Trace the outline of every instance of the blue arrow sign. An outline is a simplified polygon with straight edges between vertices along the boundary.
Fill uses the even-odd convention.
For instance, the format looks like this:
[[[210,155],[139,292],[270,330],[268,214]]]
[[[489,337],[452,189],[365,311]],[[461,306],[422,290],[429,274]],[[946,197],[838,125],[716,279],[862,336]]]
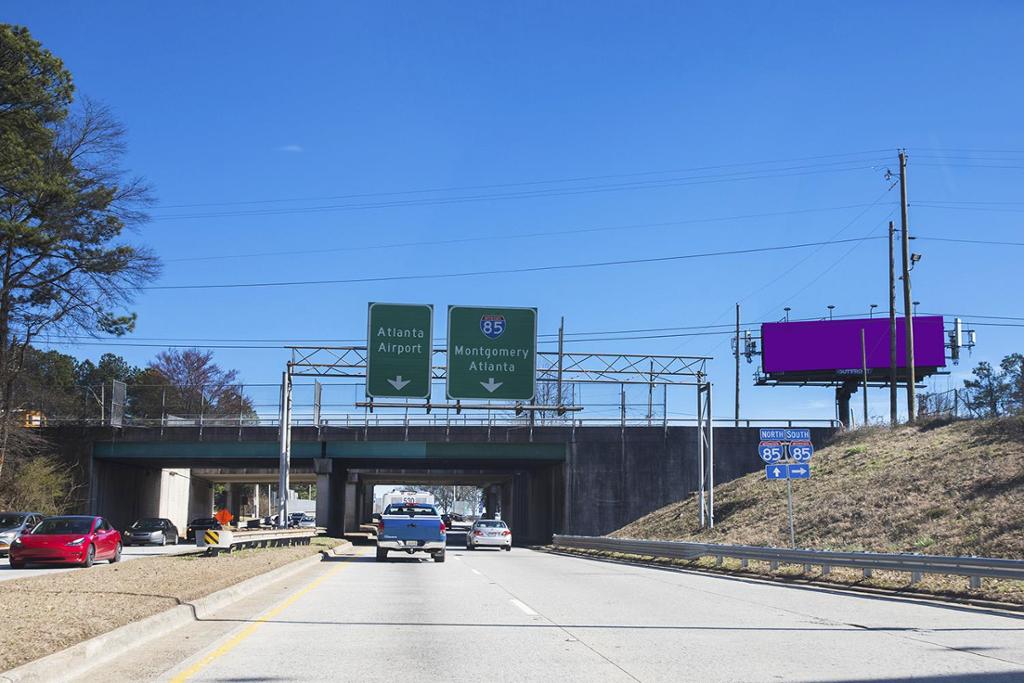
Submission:
[[[809,465],[800,463],[802,464],[791,464],[787,465],[788,473],[788,477],[791,479],[809,479],[811,470]]]
[[[765,467],[766,474],[766,478],[770,480],[775,480],[786,479],[788,475],[787,465],[769,465]]]

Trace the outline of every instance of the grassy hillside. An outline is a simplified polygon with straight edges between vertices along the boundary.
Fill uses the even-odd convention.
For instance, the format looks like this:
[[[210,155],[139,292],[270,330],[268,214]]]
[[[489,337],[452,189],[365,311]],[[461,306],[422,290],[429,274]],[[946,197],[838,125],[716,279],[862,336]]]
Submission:
[[[814,454],[811,480],[793,482],[797,546],[809,548],[1024,558],[1024,417],[994,420],[930,423],[914,427],[860,429],[837,436],[830,445]],[[611,534],[620,537],[779,546],[789,546],[785,482],[765,481],[764,470],[716,487],[716,525],[713,531],[700,531],[695,497],[657,510]]]

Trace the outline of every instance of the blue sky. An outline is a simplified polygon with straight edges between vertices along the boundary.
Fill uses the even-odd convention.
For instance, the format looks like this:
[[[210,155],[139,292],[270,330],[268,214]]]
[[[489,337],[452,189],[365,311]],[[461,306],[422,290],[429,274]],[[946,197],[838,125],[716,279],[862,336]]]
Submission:
[[[1024,151],[1019,33],[1024,7],[1012,2],[962,3],[393,3],[48,3],[7,4],[1,20],[25,25],[72,70],[79,92],[108,104],[129,129],[128,167],[151,181],[160,204],[136,238],[165,259],[162,285],[337,279],[471,271],[630,259],[882,235],[899,197],[883,176],[901,146],[908,148],[913,235],[1019,242]],[[886,304],[886,247],[883,239],[809,249],[628,266],[449,279],[270,288],[147,291],[138,300],[139,325],[132,338],[100,346],[51,341],[79,357],[96,357],[109,347],[141,365],[159,349],[125,344],[188,343],[192,340],[362,339],[368,300],[434,303],[440,330],[446,303],[538,306],[541,333],[554,332],[563,314],[569,333],[730,324],[739,300],[745,322],[779,319],[786,304],[800,317],[866,312],[870,303]],[[961,314],[970,322],[1022,324],[976,316],[1024,317],[1018,294],[1020,248],[920,240],[913,287],[922,312]],[[727,335],[592,341],[578,350],[712,355],[718,415],[731,416],[733,379]],[[753,417],[832,417],[832,393],[825,389],[755,389],[744,364],[744,414]],[[277,382],[287,353],[274,349],[217,349],[217,358],[250,382]],[[974,362],[1022,350],[1021,327],[979,326],[975,355],[936,385],[957,384]],[[871,414],[886,414],[887,396],[872,394]],[[692,413],[692,399],[680,394],[671,412]],[[616,412],[596,405],[589,414]]]

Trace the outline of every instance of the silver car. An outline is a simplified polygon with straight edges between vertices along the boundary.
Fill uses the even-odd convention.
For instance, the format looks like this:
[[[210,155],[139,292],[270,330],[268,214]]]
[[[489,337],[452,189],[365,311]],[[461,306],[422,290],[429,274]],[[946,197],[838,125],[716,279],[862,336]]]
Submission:
[[[8,555],[11,544],[24,533],[35,527],[45,517],[41,513],[27,512],[0,512],[0,556]]]
[[[493,547],[510,551],[512,547],[512,533],[505,522],[501,520],[483,519],[475,522],[467,533],[466,542],[467,550],[471,551],[481,547]]]
[[[122,541],[124,546],[153,544],[162,545],[170,544],[175,545],[179,542],[178,529],[170,520],[162,518],[145,518],[135,521],[122,535]]]

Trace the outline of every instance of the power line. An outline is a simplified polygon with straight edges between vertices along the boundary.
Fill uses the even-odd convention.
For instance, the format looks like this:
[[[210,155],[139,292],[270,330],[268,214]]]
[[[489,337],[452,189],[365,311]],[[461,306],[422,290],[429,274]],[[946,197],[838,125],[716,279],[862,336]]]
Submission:
[[[150,220],[157,221],[255,216],[269,216],[419,206],[430,206],[509,199],[523,199],[581,195],[615,191],[664,188],[803,176],[819,174],[845,172],[877,168],[882,160],[878,159],[868,164],[835,168],[792,167],[792,169],[773,169],[769,171],[726,174],[717,176],[695,176],[584,187],[543,189],[539,190],[389,201],[275,209],[259,209],[210,213],[173,214],[155,216]],[[792,172],[778,172],[796,169]]]
[[[400,195],[466,191],[470,190],[493,189],[578,182],[682,173],[754,166],[761,166],[846,157],[856,157],[881,154],[890,151],[883,149],[855,152],[750,162],[741,162],[676,169],[653,170],[630,173],[608,174],[541,180],[414,189],[397,191],[388,191],[296,198],[276,198],[219,202],[168,204],[161,205],[157,208],[201,208],[205,207],[251,205],[308,201],[329,201]]]
[[[558,236],[676,226],[682,225],[734,221],[832,211],[875,206],[873,204],[851,204],[838,206],[716,217],[702,218],[612,226],[607,226],[527,233],[517,232],[509,234],[466,237],[437,240],[428,240],[361,246],[339,247],[305,250],[256,252],[165,259],[165,262],[186,262],[263,257],[269,257],[378,250],[445,245],[480,242]]]
[[[628,265],[649,264],[703,258],[773,252],[798,249],[823,245],[830,245],[864,241],[868,239],[882,239],[879,237],[810,242],[745,249],[717,251],[669,256],[571,264],[567,264],[436,274],[397,275],[340,279],[216,284],[182,285],[165,285],[149,286],[141,288],[146,291],[167,290],[226,289],[347,284],[398,281],[417,281],[439,279],[448,279],[489,275],[519,274]]]
[[[926,236],[917,236],[916,239],[921,240],[958,243],[974,244],[979,245],[1002,246],[1024,246],[1024,242],[984,240],[980,240],[955,238],[930,237]]]

